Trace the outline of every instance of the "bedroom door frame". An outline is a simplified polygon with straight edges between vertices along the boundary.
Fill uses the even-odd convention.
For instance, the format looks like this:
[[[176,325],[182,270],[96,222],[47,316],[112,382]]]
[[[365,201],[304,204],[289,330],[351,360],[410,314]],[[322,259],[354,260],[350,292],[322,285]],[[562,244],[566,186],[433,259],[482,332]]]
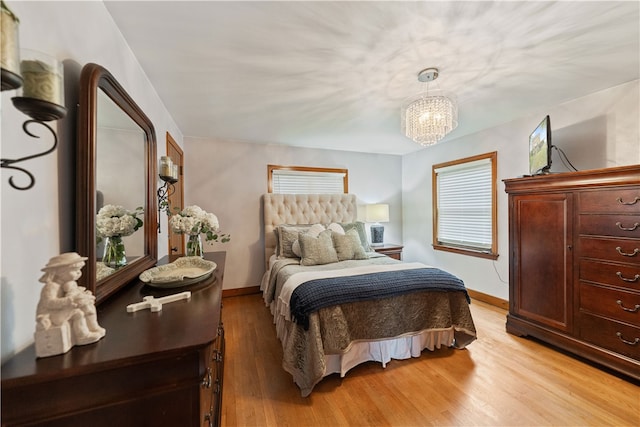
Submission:
[[[178,165],[178,180],[174,185],[176,190],[168,196],[169,205],[173,213],[175,207],[179,207],[181,211],[184,207],[184,152],[167,130],[166,135],[166,153],[172,160],[174,165]],[[168,254],[175,256],[184,256],[184,235],[171,232],[170,226],[168,229]]]

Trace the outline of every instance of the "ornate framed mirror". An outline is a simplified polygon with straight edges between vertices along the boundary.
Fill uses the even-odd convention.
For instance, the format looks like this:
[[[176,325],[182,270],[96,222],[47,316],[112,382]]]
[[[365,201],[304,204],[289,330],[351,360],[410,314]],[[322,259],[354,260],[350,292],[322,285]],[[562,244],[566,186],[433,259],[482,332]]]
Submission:
[[[78,118],[76,193],[76,249],[79,254],[88,258],[80,283],[96,295],[96,304],[101,302],[137,277],[140,273],[157,263],[157,208],[155,195],[156,173],[156,135],[151,121],[112,75],[102,66],[90,63],[84,66],[81,73]],[[110,218],[117,218],[124,210],[141,220],[135,228],[131,222],[119,230],[117,225],[97,229],[97,214],[101,214],[100,226]],[[108,255],[114,240],[119,242],[120,262],[114,263]],[[136,208],[142,208],[143,213],[136,215]]]

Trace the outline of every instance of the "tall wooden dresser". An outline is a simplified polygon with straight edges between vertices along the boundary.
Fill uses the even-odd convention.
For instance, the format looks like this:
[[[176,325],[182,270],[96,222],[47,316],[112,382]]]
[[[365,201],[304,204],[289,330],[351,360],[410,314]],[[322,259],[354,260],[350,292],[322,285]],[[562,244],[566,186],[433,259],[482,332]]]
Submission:
[[[530,335],[640,381],[640,165],[631,166],[511,179],[505,180],[505,190],[509,194],[510,298],[506,327],[508,332],[521,336]]]
[[[2,426],[27,425],[50,426],[132,426],[165,426],[169,427],[202,426],[215,426],[220,424],[224,351],[224,332],[221,320],[221,299],[225,260],[225,252],[205,253],[205,258],[217,263],[218,267],[210,278],[188,287],[169,289],[154,289],[136,281],[98,307],[98,321],[108,334],[96,344],[73,347],[68,353],[36,360],[33,344],[2,365]],[[125,306],[142,300],[143,296],[151,295],[159,297],[184,291],[191,290],[191,299],[166,304],[159,312],[141,311],[127,314]]]

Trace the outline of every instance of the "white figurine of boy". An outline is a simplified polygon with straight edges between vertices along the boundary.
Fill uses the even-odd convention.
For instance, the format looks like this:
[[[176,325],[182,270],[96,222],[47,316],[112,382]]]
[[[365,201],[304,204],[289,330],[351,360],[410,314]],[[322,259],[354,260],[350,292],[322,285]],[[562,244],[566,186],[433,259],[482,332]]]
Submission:
[[[47,357],[67,352],[73,345],[83,345],[96,342],[106,335],[106,330],[98,325],[95,304],[95,298],[92,293],[83,287],[79,287],[76,282],[82,275],[81,270],[85,263],[86,257],[82,257],[73,251],[53,257],[42,270],[46,273],[38,280],[44,284],[37,308],[36,319],[35,345],[37,357]]]

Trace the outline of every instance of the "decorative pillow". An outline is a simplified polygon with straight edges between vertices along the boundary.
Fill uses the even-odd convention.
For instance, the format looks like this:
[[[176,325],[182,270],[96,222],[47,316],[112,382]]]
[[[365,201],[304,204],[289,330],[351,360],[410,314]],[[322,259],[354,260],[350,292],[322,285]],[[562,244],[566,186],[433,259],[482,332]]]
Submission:
[[[333,245],[331,230],[324,230],[316,237],[312,236],[306,233],[300,233],[299,240],[301,251],[301,259],[300,264],[305,266],[326,264],[336,262],[338,262],[338,257]]]
[[[371,252],[372,250],[370,246],[368,241],[364,223],[360,221],[357,221],[352,223],[345,223],[341,224],[346,233],[347,232],[352,229],[356,229],[358,233],[360,240],[362,246],[366,252]]]
[[[339,234],[343,235],[345,234],[345,230],[344,229],[340,224],[336,223],[332,223],[327,226],[327,229],[331,230]]]
[[[356,229],[352,229],[344,234],[332,231],[331,237],[332,235],[333,244],[337,254],[338,260],[341,261],[354,259],[356,260],[369,258],[361,244],[359,235]]]
[[[297,240],[293,242],[292,247],[292,251],[296,257],[300,258],[301,256],[301,251],[300,247],[299,240]]]
[[[314,237],[317,237],[321,232],[325,230],[325,227],[321,224],[313,224],[306,232],[306,234],[308,234]],[[292,251],[297,257],[301,257],[301,251],[299,241],[299,239],[297,239],[293,242],[292,247]],[[298,237],[300,233],[299,231],[298,235]]]
[[[278,258],[299,258],[294,253],[292,249],[292,245],[298,238],[299,233],[309,230],[312,226],[311,224],[303,225],[295,225],[283,224],[276,227],[275,231],[277,239],[277,250],[276,254]]]

